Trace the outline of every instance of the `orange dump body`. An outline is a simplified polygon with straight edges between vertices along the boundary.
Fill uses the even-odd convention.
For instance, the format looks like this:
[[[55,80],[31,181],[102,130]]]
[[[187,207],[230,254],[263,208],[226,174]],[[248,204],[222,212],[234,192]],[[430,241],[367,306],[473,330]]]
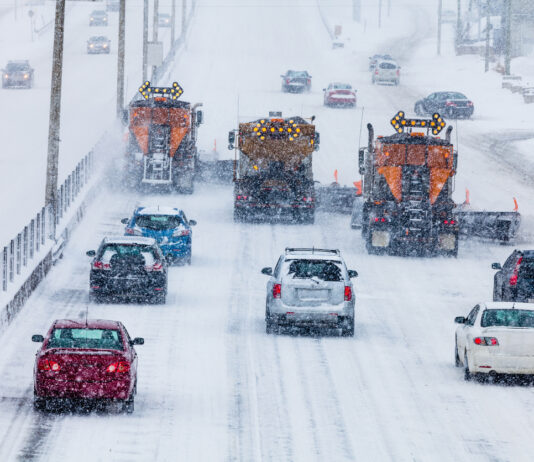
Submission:
[[[189,131],[191,127],[191,114],[190,109],[173,107],[130,107],[130,131],[135,138],[140,148],[145,155],[148,155],[149,133],[152,126],[159,125],[168,125],[170,128],[170,149],[169,156],[173,157],[182,141]]]
[[[433,138],[421,137],[418,144],[413,143],[391,143],[378,139],[376,143],[374,160],[376,168],[379,174],[383,175],[393,195],[398,202],[402,201],[402,167],[407,165],[428,167],[430,175],[429,194],[430,203],[434,204],[449,177],[454,176],[454,155],[453,146],[449,144],[442,145],[431,144]]]

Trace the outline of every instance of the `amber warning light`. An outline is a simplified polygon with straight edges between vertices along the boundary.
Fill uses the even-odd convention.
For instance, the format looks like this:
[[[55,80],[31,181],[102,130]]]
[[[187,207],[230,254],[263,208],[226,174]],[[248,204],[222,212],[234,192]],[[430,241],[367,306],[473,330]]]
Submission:
[[[399,133],[403,133],[407,128],[411,132],[411,128],[416,128],[422,127],[432,131],[432,135],[438,135],[445,126],[446,124],[442,118],[439,113],[434,113],[431,119],[406,119],[404,111],[400,111],[391,119],[391,124],[395,129]]]
[[[175,101],[178,98],[183,94],[184,90],[177,82],[173,82],[172,87],[151,87],[149,81],[146,81],[139,89],[139,91],[144,98],[147,99],[151,96],[160,98],[163,97],[168,97]]]

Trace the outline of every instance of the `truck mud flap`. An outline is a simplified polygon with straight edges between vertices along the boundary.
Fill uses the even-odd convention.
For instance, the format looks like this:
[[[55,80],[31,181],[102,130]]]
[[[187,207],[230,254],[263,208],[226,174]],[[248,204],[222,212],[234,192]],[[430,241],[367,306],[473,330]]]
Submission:
[[[510,242],[514,240],[517,235],[520,226],[521,218],[519,212],[499,212],[477,211],[469,211],[455,210],[454,214],[459,224],[459,230],[461,235],[485,238],[502,242]]]
[[[233,182],[234,162],[231,158],[227,160],[205,161],[198,161],[197,168],[197,176],[198,180],[209,183],[222,183],[229,184]]]
[[[340,186],[336,183],[333,184],[328,186],[316,185],[315,188],[317,208],[326,211],[344,214],[351,214],[353,209],[353,204],[356,197],[356,187]]]

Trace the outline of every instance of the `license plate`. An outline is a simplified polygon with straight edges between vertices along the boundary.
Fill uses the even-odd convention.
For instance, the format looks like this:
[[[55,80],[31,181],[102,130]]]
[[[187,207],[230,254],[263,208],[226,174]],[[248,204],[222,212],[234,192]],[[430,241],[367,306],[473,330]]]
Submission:
[[[327,300],[329,295],[329,289],[299,289],[299,296],[300,300]]]

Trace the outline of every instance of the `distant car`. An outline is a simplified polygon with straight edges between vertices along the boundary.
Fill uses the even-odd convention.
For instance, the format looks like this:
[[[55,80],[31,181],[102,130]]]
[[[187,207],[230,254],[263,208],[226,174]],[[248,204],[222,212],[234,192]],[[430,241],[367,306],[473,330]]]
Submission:
[[[92,258],[90,276],[90,298],[96,302],[101,301],[104,297],[119,298],[125,298],[136,297],[163,304],[166,298],[168,277],[167,270],[167,262],[161,250],[154,239],[144,237],[126,236],[124,237],[108,237],[104,238],[98,250],[91,250],[85,253]]]
[[[159,13],[158,16],[158,23],[159,27],[171,27],[171,15],[166,13]]]
[[[464,376],[467,381],[472,378],[485,379],[502,374],[534,375],[534,303],[487,302],[476,305],[471,311],[467,317],[456,317],[455,322],[460,324],[456,330],[455,339],[455,363],[457,367],[464,367]]]
[[[271,276],[267,284],[266,313],[266,333],[272,333],[280,326],[315,327],[321,326],[342,329],[342,335],[350,336],[354,335],[354,313],[355,299],[351,278],[358,276],[356,271],[348,270],[338,249],[286,248],[284,254],[280,256],[274,269],[270,267],[263,268],[262,273]]]
[[[67,400],[83,400],[103,402],[118,402],[127,413],[134,412],[134,398],[137,391],[137,355],[133,345],[144,345],[144,338],[131,339],[123,324],[117,321],[88,319],[84,320],[59,319],[54,322],[46,335],[32,335],[32,341],[43,344],[36,355],[34,370],[34,406],[36,410],[55,410]]]
[[[344,48],[344,43],[343,39],[339,38],[340,37],[335,37],[332,42],[332,48],[335,49],[340,48]]]
[[[283,75],[281,75],[282,81],[282,92],[296,92],[311,91],[311,82],[312,76],[306,71],[299,71],[289,70]]]
[[[157,206],[153,207],[138,207],[134,212],[132,218],[125,218],[120,221],[127,225],[125,229],[125,235],[143,236],[153,238],[156,240],[164,255],[170,263],[179,262],[191,264],[192,252],[192,226],[196,225],[196,220],[188,220],[184,212],[177,208]]]
[[[376,54],[370,57],[369,58],[369,70],[372,71],[376,66],[378,62],[378,61],[385,60],[389,60],[393,61],[393,58],[388,54]]]
[[[534,250],[519,250],[515,249],[512,253],[506,260],[504,264],[496,263],[491,264],[493,269],[500,270],[494,275],[493,298],[494,301],[513,301],[534,303]]]
[[[27,88],[33,88],[34,70],[30,65],[28,60],[20,60],[18,61],[8,61],[7,65],[2,71],[2,88],[18,87]]]
[[[350,84],[335,82],[337,83],[330,83],[327,88],[323,89],[324,93],[324,106],[346,106],[355,107],[357,102],[356,95],[356,90],[353,89]]]
[[[445,91],[443,92],[435,92],[416,102],[414,108],[414,112],[418,115],[432,114],[436,112],[448,118],[456,118],[463,117],[467,118],[471,117],[474,111],[474,104],[464,94],[457,92]]]
[[[110,52],[110,46],[111,42],[107,37],[103,36],[93,36],[88,39],[87,44],[87,53],[92,54],[98,54],[102,53],[109,54]]]
[[[372,73],[372,83],[393,83],[394,85],[398,85],[400,81],[400,68],[395,61],[389,60],[382,60],[377,62]]]
[[[90,26],[107,26],[108,24],[108,15],[106,11],[104,10],[93,10],[90,16],[89,23]]]

